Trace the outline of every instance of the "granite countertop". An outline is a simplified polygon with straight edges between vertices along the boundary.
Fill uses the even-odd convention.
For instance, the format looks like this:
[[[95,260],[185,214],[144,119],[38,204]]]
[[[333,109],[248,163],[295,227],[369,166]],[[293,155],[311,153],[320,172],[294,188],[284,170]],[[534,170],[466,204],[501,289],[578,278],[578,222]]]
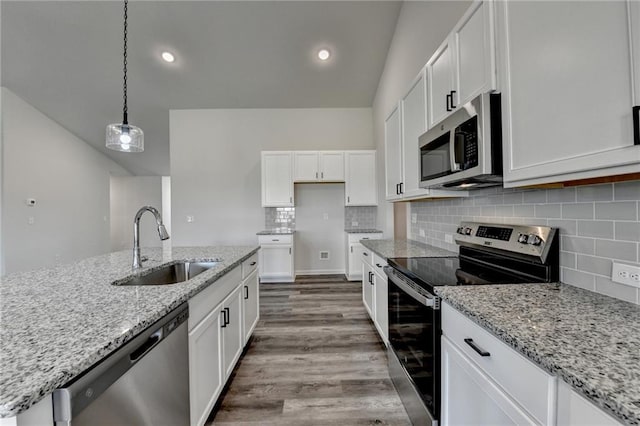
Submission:
[[[365,233],[383,233],[383,231],[377,229],[369,228],[358,228],[360,229],[352,228],[346,228],[344,232],[352,234]]]
[[[546,370],[560,377],[577,391],[625,424],[640,425],[640,307],[623,301],[563,284],[515,284],[478,286],[436,287],[436,293],[459,311]]]
[[[234,268],[258,250],[259,246],[232,246],[224,247],[175,248],[171,250],[143,249],[143,254],[149,257],[142,272],[153,269],[164,263],[182,260],[198,260],[221,259],[219,264],[186,282],[173,285],[153,286],[114,286],[110,282],[131,275],[131,251],[127,250],[90,258],[54,268],[13,274],[0,278],[0,418],[14,416],[25,410],[59,387],[84,371],[200,291]]]
[[[290,235],[295,233],[295,230],[290,228],[274,228],[272,229],[263,230],[261,231],[256,233],[256,235]]]
[[[387,259],[394,258],[431,257],[457,257],[458,253],[432,246],[412,240],[361,240],[362,244],[380,256]]]

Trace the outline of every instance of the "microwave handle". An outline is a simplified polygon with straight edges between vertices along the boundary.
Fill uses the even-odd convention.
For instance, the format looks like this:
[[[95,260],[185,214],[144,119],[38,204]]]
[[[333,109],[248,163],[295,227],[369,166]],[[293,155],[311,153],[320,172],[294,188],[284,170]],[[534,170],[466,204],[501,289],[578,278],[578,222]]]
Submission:
[[[449,145],[450,151],[450,155],[451,171],[456,172],[461,170],[461,163],[457,162],[456,154],[457,150],[456,149],[458,141],[457,141],[455,128],[450,133],[450,140]]]

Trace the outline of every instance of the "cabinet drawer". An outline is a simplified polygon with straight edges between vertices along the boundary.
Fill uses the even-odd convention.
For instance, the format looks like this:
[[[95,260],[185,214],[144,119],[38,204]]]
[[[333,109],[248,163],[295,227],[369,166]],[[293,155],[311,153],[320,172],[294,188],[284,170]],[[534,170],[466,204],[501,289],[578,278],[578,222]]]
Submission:
[[[258,259],[258,253],[256,252],[250,257],[244,261],[243,261],[241,266],[242,272],[242,278],[243,280],[249,276],[257,267]]]
[[[373,265],[373,252],[369,249],[361,245],[360,249],[362,261],[371,266]]]
[[[189,313],[188,328],[190,332],[241,283],[242,279],[240,265],[234,269],[220,278],[219,279],[189,300]]]
[[[379,233],[348,233],[348,239],[349,243],[354,243],[359,242],[364,239],[377,240],[381,239],[383,234]]]
[[[495,381],[537,421],[541,424],[553,423],[555,412],[555,407],[551,401],[556,401],[556,378],[545,372],[534,364],[446,303],[442,303],[442,333],[452,342],[471,360],[479,366],[481,370]],[[488,352],[489,356],[481,356],[470,344],[475,345],[478,349]],[[468,344],[464,339],[473,339]]]
[[[278,244],[283,245],[292,244],[293,239],[293,235],[260,235],[259,238],[259,245],[271,245]]]
[[[386,278],[386,274],[384,272],[382,267],[387,266],[387,262],[385,258],[382,257],[375,253],[372,253],[373,257],[372,258],[372,265],[375,273],[379,274],[382,277]]]

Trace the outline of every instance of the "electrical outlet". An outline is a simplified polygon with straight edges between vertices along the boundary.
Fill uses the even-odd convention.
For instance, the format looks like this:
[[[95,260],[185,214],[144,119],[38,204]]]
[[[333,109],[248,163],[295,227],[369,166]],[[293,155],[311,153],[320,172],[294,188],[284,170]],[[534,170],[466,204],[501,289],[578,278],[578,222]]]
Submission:
[[[324,220],[328,220],[329,218],[329,214],[327,213],[323,213],[323,218]]]
[[[34,225],[35,223],[35,217],[31,216],[29,218],[28,216],[28,221],[27,221],[29,225]]]
[[[425,237],[425,230],[423,229],[419,229],[419,233],[420,237]]]
[[[411,223],[416,224],[417,222],[417,213],[412,213],[411,216]]]
[[[445,236],[445,242],[448,243],[453,243],[453,238],[452,234],[450,234],[446,233]]]
[[[187,223],[193,223],[195,220],[194,216],[190,215],[186,216],[186,219]]]
[[[629,265],[616,262],[613,262],[612,273],[611,277],[612,281],[627,285],[636,287],[640,287],[640,266]]]
[[[359,222],[357,221],[352,221],[351,224],[352,227],[357,227],[359,224]]]

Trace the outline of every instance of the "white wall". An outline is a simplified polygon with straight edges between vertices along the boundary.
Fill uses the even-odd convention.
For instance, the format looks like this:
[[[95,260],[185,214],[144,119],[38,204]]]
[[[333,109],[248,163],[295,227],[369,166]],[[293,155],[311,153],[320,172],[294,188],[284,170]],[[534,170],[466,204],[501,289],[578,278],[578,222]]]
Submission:
[[[337,183],[333,184],[295,184],[296,215],[295,252],[295,267],[297,275],[318,274],[336,274],[345,272],[344,196],[345,192],[344,184]],[[320,251],[329,251],[330,258],[326,260],[320,260]]]
[[[111,241],[111,251],[133,248],[133,221],[136,213],[143,206],[152,206],[163,212],[162,176],[132,176],[120,177],[112,176],[110,182]],[[140,223],[140,247],[161,247],[163,242],[159,239],[155,217],[147,212],[142,217]]]
[[[2,190],[2,252],[4,256],[5,273],[28,270],[57,264],[108,252],[110,248],[109,197],[109,175],[128,175],[124,169],[41,113],[4,87],[2,93],[2,137],[3,141]],[[36,198],[37,205],[29,208],[25,202],[27,198]],[[35,223],[28,224],[30,216]]]
[[[378,219],[379,227],[389,236],[393,235],[393,204],[385,202],[384,132],[384,121],[397,103],[409,88],[410,84],[470,5],[470,1],[406,1],[403,5],[396,26],[394,36],[387,55],[385,67],[378,86],[373,105],[374,135],[378,157],[379,200]]]
[[[338,108],[333,109],[230,109],[174,110],[170,111],[170,146],[172,209],[172,240],[174,246],[221,244],[254,244],[258,241],[255,233],[264,228],[264,210],[261,206],[261,169],[260,150],[290,150],[373,149],[371,108]],[[194,223],[186,223],[186,215],[194,215]]]

